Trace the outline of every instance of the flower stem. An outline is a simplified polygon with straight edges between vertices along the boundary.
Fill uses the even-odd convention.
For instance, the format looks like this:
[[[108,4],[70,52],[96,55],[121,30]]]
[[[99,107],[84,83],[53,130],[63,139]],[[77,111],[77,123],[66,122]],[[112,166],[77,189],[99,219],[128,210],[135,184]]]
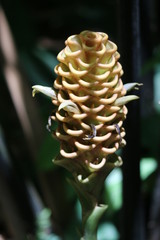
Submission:
[[[87,218],[86,220],[86,214],[88,215],[88,213],[84,213],[83,214],[83,219],[84,233],[84,237],[83,235],[82,239],[87,240],[97,240],[97,230],[99,221],[101,217],[106,210],[107,209],[107,205],[96,205],[91,212]]]

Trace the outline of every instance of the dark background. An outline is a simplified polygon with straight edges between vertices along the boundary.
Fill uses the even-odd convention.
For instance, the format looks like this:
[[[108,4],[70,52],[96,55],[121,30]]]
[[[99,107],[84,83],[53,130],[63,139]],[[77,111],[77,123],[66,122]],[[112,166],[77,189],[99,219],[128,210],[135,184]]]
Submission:
[[[111,40],[117,44],[121,57],[120,61],[123,67],[124,73],[123,82],[140,82],[144,84],[139,91],[132,93],[140,96],[140,100],[128,105],[129,113],[125,124],[127,145],[122,153],[124,162],[121,173],[123,173],[123,181],[118,181],[117,189],[124,187],[116,196],[117,200],[122,199],[122,203],[115,207],[111,197],[112,191],[109,190],[109,183],[105,184],[102,201],[109,204],[109,208],[100,223],[99,240],[110,240],[160,240],[160,171],[159,167],[160,151],[160,69],[160,0],[133,0],[79,1],[60,1],[48,0],[44,1],[30,0],[3,0],[0,4],[0,61],[1,65],[0,72],[0,238],[20,240],[25,239],[53,240],[60,239],[79,240],[80,222],[80,208],[76,195],[65,179],[71,176],[64,170],[52,164],[52,159],[59,153],[59,144],[54,140],[46,129],[47,120],[53,109],[51,102],[39,94],[33,99],[31,94],[33,85],[39,84],[52,87],[55,77],[54,68],[57,63],[56,55],[64,46],[64,42],[71,34],[78,34],[84,30],[89,30],[106,32]]]

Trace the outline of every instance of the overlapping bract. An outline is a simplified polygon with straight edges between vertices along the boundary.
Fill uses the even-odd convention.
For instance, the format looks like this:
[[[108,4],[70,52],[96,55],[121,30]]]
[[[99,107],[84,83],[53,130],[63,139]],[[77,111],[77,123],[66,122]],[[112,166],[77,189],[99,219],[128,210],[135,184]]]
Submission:
[[[73,159],[74,158],[79,158],[90,164],[90,167],[96,168],[100,165],[105,164],[108,155],[114,153],[120,146],[125,145],[125,140],[122,138],[126,135],[124,129],[122,126],[127,113],[127,109],[125,105],[117,102],[122,97],[126,94],[126,90],[123,85],[121,78],[123,71],[121,65],[118,61],[120,56],[117,50],[117,46],[112,42],[108,40],[107,34],[99,32],[84,31],[77,35],[70,36],[65,42],[66,46],[58,55],[59,64],[55,67],[55,71],[58,76],[54,83],[54,88],[57,89],[57,99],[52,100],[53,104],[58,106],[56,113],[52,118],[59,122],[58,127],[55,133],[56,137],[60,140],[61,144],[60,154],[65,158]]]

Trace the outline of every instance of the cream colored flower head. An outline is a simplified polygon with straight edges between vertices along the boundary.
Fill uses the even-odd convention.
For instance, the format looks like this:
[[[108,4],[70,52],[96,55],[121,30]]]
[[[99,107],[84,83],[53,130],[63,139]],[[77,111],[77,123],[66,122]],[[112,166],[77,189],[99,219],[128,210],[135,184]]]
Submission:
[[[57,106],[56,114],[51,118],[58,122],[58,127],[55,132],[55,136],[60,140],[61,146],[60,153],[64,158],[84,161],[92,166],[95,166],[106,161],[109,154],[115,153],[118,149],[126,144],[124,139],[125,133],[123,126],[123,121],[126,119],[127,109],[125,105],[127,102],[139,98],[133,95],[128,96],[124,96],[128,90],[140,84],[134,83],[123,85],[121,78],[123,72],[121,64],[118,62],[120,55],[117,51],[117,47],[113,42],[108,39],[108,35],[101,32],[84,31],[79,34],[71,36],[66,40],[65,44],[66,46],[57,56],[59,63],[55,68],[55,70],[57,77],[54,83],[54,89],[56,90],[52,99],[53,104]],[[35,91],[41,91],[34,87],[33,87]]]

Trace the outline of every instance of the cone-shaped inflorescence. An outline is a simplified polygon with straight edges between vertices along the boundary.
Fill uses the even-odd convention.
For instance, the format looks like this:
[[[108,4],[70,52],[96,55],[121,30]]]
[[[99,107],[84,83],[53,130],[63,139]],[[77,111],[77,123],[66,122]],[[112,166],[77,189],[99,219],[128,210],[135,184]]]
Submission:
[[[123,72],[121,64],[118,61],[120,55],[117,51],[117,46],[108,39],[108,35],[101,32],[84,31],[77,35],[70,36],[65,42],[66,46],[58,55],[59,64],[55,68],[57,78],[54,83],[54,90],[47,87],[38,86],[34,86],[33,94],[38,91],[42,92],[52,98],[53,104],[57,106],[56,114],[51,118],[59,123],[54,135],[60,140],[61,146],[60,153],[63,159],[80,159],[90,167],[96,170],[107,161],[108,155],[115,153],[118,149],[126,144],[124,139],[125,133],[123,126],[123,122],[126,118],[127,110],[125,104],[130,101],[139,98],[133,95],[125,96],[126,92],[140,84],[134,83],[123,85],[121,78]]]
[[[92,167],[98,167],[99,164],[106,161],[108,155],[113,153],[126,144],[124,139],[125,131],[122,125],[127,113],[127,107],[124,105],[128,99],[122,97],[126,94],[126,92],[121,79],[123,72],[121,64],[118,61],[120,55],[117,51],[117,46],[109,40],[107,34],[99,32],[84,31],[77,35],[70,36],[65,42],[66,46],[58,55],[59,64],[55,67],[55,71],[58,76],[54,83],[54,88],[58,90],[57,95],[57,100],[53,99],[53,104],[59,106],[53,119],[58,121],[59,125],[55,133],[61,144],[60,154],[65,158],[73,159],[74,158],[83,160]],[[131,96],[131,100],[136,97]]]

